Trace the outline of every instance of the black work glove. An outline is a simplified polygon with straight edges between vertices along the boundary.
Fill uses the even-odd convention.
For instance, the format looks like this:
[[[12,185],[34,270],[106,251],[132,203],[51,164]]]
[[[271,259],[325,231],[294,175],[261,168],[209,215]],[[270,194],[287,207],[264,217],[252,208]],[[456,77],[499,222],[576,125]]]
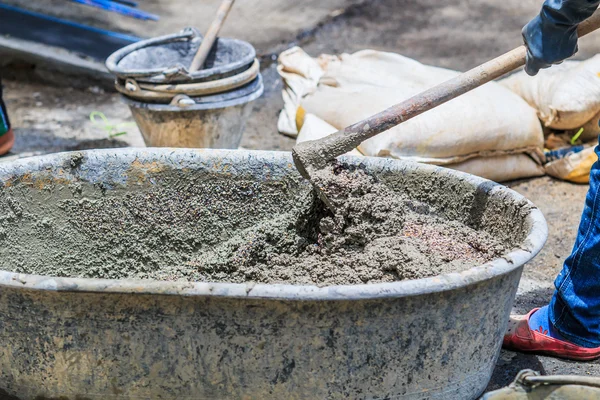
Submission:
[[[529,22],[522,31],[525,44],[528,49],[525,71],[530,75],[536,75],[540,69],[549,67],[553,64],[557,64],[570,57],[577,52],[577,27],[579,23],[591,16],[600,4],[600,0],[546,0],[539,15]]]

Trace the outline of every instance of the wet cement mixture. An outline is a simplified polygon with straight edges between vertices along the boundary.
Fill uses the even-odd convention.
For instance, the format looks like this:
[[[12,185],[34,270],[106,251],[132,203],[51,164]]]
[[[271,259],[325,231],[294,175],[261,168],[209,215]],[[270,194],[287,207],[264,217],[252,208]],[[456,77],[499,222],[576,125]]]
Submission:
[[[210,280],[240,282],[251,281],[267,283],[293,283],[325,285],[360,284],[415,279],[463,270],[485,262],[501,254],[506,249],[490,237],[460,224],[447,221],[432,215],[421,214],[407,207],[407,199],[392,190],[359,168],[347,168],[338,164],[333,169],[315,177],[315,184],[324,190],[336,213],[331,212],[314,192],[312,208],[299,219],[294,212],[252,227],[232,240],[219,246],[212,252],[197,260],[197,265]],[[214,272],[227,265],[231,270],[224,274]]]
[[[284,283],[326,285],[377,283],[420,278],[465,270],[505,254],[509,246],[489,234],[437,215],[429,206],[411,199],[368,174],[363,168],[337,164],[331,173],[323,175],[316,182],[325,192],[337,211],[332,214],[305,181],[258,181],[251,178],[226,179],[218,176],[185,174],[181,171],[157,174],[161,177],[142,190],[123,190],[96,183],[47,184],[41,190],[32,191],[38,184],[21,185],[23,178],[6,186],[0,197],[0,268],[17,272],[69,277],[120,278],[222,282]],[[34,195],[45,196],[43,201],[32,201]],[[77,168],[79,163],[72,160],[69,168]]]

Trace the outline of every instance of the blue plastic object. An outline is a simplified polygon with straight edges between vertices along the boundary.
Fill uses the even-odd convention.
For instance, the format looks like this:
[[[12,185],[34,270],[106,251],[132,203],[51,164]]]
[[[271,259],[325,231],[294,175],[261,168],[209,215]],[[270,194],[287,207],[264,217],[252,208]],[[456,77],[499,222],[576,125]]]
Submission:
[[[545,153],[546,161],[549,162],[564,158],[571,154],[577,153],[582,151],[586,148],[582,145],[578,145],[576,146],[570,146],[554,150],[546,151]]]
[[[134,1],[124,0],[112,0],[115,2],[123,4],[129,6],[133,7],[137,7],[138,5],[138,3]]]
[[[139,41],[139,37],[102,29],[67,20],[62,19],[7,5],[0,3],[0,34],[20,39],[62,48],[82,54],[98,60],[105,60],[110,54],[123,47]]]
[[[107,11],[114,12],[130,17],[143,20],[151,20],[155,21],[159,20],[159,16],[140,10],[136,9],[137,3],[131,1],[125,0],[114,1],[108,0],[70,0],[74,2],[99,8]]]

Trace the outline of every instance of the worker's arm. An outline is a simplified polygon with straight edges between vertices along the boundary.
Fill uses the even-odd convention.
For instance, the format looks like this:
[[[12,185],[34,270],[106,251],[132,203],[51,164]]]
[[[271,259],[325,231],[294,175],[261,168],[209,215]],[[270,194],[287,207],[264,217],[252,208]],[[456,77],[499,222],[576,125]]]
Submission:
[[[529,22],[523,29],[523,35],[525,43],[528,48],[526,71],[529,75],[535,75],[539,70],[560,62],[568,58],[577,52],[577,25],[592,15],[600,3],[600,0],[546,0],[539,15]]]

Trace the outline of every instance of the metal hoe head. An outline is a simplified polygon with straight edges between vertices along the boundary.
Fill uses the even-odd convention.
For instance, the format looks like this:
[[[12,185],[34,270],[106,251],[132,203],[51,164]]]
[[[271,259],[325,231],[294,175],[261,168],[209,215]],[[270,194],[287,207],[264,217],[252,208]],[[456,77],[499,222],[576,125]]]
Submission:
[[[311,146],[311,142],[303,142],[296,145],[292,150],[292,155],[295,165],[301,176],[310,181],[314,189],[319,197],[328,208],[334,213],[336,212],[336,208],[329,199],[326,194],[325,188],[319,186],[318,181],[314,179],[316,171],[325,168],[327,164],[327,158],[323,157],[315,151],[315,147]]]

